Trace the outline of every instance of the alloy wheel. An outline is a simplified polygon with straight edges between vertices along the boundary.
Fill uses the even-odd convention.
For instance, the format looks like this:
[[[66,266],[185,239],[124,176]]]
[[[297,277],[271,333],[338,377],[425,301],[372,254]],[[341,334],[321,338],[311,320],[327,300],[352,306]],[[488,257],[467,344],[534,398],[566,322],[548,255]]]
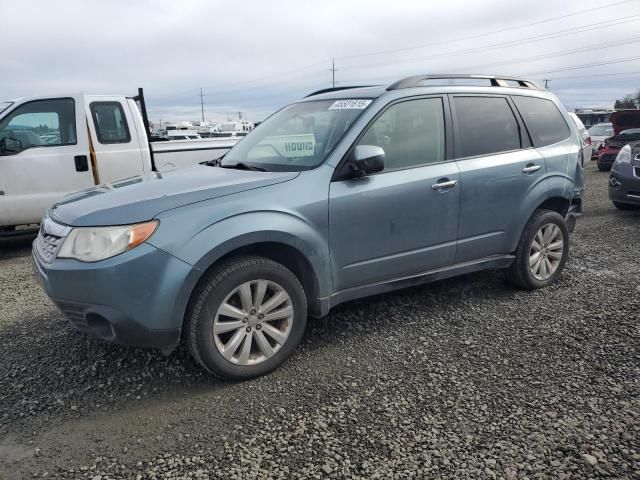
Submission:
[[[213,324],[213,334],[216,347],[221,355],[228,361],[237,365],[253,365],[263,362],[279,351],[288,339],[293,323],[294,312],[291,297],[284,288],[275,282],[263,279],[258,279],[243,283],[231,291],[225,298],[216,312]]]
[[[540,228],[535,235],[530,248],[529,257],[529,267],[532,275],[538,280],[543,281],[549,279],[557,270],[562,260],[564,252],[564,239],[562,231],[555,223],[547,223]]]

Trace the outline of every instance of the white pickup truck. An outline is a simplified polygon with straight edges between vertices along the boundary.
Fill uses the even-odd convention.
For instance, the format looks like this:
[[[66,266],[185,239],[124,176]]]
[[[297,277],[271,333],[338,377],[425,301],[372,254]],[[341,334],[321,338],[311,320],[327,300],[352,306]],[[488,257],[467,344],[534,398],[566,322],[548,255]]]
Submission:
[[[75,94],[50,97],[22,98],[7,102],[0,102],[0,235],[10,235],[27,225],[39,223],[47,209],[66,194],[103,184],[153,171],[160,171],[188,166],[220,157],[239,141],[240,137],[199,139],[195,140],[149,142],[149,127],[142,88],[135,97]]]

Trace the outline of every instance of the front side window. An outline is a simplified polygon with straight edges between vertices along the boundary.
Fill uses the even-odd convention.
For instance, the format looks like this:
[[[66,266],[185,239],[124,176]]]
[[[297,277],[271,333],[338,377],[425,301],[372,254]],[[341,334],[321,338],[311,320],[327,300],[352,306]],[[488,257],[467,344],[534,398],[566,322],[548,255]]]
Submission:
[[[93,102],[90,106],[98,141],[102,144],[129,143],[131,139],[127,123],[123,109],[119,102]]]
[[[368,128],[363,137],[359,140],[358,145],[371,145],[380,146],[386,153],[385,170],[400,169],[445,161],[445,141],[443,104],[441,98],[426,98],[400,102],[393,105],[383,112]]]
[[[538,148],[557,143],[570,137],[570,130],[564,118],[554,103],[550,100],[535,97],[513,96],[513,100],[524,121],[534,146]]]
[[[76,144],[75,102],[70,98],[30,101],[18,107],[0,122],[0,154],[7,155],[19,153],[30,148],[39,147],[70,145]]]
[[[221,163],[221,167],[232,168],[244,165],[250,168],[271,171],[296,171],[312,169],[324,162],[335,146],[371,102],[367,99],[355,99],[353,100],[321,100],[298,103],[284,108],[269,118],[252,131],[227,153]]]
[[[493,154],[521,149],[520,135],[517,121],[506,98],[500,97],[488,97],[474,96],[472,97],[454,97],[455,112],[458,128],[457,132],[458,142],[458,157],[468,157]]]

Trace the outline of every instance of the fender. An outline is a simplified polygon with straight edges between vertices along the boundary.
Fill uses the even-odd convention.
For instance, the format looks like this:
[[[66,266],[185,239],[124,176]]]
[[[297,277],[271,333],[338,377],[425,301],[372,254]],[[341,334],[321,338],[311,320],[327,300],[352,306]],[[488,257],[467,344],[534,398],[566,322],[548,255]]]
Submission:
[[[327,240],[305,219],[288,212],[265,210],[240,214],[222,219],[208,226],[189,239],[178,250],[169,252],[194,267],[185,279],[175,302],[173,314],[176,319],[183,319],[191,293],[206,270],[227,254],[244,247],[263,242],[280,243],[296,249],[309,261],[318,290],[317,297],[327,297],[331,292],[331,266]]]
[[[516,249],[523,231],[526,225],[536,209],[544,202],[551,198],[564,198],[570,201],[571,199],[572,190],[568,185],[573,183],[568,175],[557,173],[545,176],[530,189],[520,206],[517,217],[518,221],[511,231],[509,236],[512,240],[508,250],[513,253]]]

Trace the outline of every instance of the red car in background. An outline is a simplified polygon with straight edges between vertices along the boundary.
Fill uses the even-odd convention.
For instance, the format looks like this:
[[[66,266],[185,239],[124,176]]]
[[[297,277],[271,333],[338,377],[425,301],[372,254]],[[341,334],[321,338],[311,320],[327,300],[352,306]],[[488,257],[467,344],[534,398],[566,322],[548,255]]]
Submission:
[[[640,140],[640,110],[621,110],[613,113],[610,118],[611,123],[614,131],[614,135],[604,140],[597,152],[597,166],[600,171],[605,171],[610,170],[617,156],[620,149],[629,143]]]

